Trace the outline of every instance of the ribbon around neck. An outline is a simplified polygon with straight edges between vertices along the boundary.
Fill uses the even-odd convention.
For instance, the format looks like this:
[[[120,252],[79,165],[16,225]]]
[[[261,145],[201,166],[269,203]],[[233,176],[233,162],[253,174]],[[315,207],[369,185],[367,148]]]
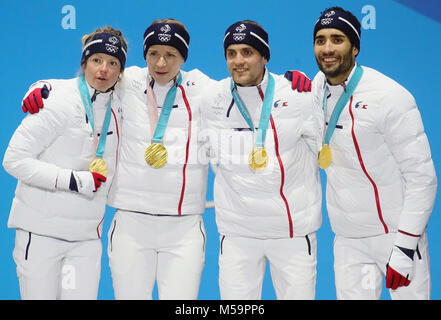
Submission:
[[[93,132],[94,136],[96,135],[95,128],[95,122],[92,102],[86,82],[84,75],[83,75],[78,78],[78,85],[82,101]],[[107,108],[105,117],[103,123],[99,141],[95,154],[95,158],[102,158],[105,150],[108,129],[110,124],[111,116],[111,109],[112,93],[109,99],[109,103]]]
[[[265,93],[257,132],[256,143],[256,147],[263,147],[270,118],[274,95],[275,87],[275,83],[274,79],[271,74],[268,73],[268,84]],[[250,128],[253,132],[255,131],[253,122],[250,114],[243,101],[237,91],[237,87],[231,78],[231,92],[234,100],[237,105],[240,112],[242,116],[245,120]]]

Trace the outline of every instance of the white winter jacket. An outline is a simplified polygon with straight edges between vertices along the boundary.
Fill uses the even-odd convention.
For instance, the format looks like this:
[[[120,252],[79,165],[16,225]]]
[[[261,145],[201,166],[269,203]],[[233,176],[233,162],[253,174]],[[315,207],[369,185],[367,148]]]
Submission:
[[[275,80],[275,92],[270,120],[264,145],[269,157],[268,166],[261,172],[255,172],[249,167],[248,158],[254,144],[254,136],[233,100],[230,88],[231,78],[224,79],[207,90],[207,130],[211,132],[209,136],[212,149],[218,163],[214,186],[214,195],[217,227],[220,233],[226,235],[260,238],[284,238],[306,235],[317,230],[321,224],[321,188],[319,172],[317,164],[317,152],[321,139],[321,123],[320,112],[314,111],[311,93],[299,93],[291,89],[291,83],[282,76],[272,74]],[[259,123],[262,101],[258,87],[265,93],[268,81],[267,69],[262,82],[259,86],[245,87],[238,87],[238,91],[248,110],[256,129]]]
[[[379,72],[367,67],[363,67],[363,75],[354,93],[342,112],[330,142],[332,153],[332,163],[326,171],[327,175],[326,202],[332,228],[337,235],[349,237],[362,237],[378,235],[399,230],[415,235],[421,235],[425,229],[434,204],[437,182],[429,145],[415,100],[409,92],[397,83]],[[312,90],[316,106],[322,108],[325,87],[328,87],[326,114],[326,122],[328,122],[335,105],[343,90],[341,85],[331,86],[327,83],[323,73],[319,72],[314,79]],[[348,78],[348,82],[355,70],[355,66]]]
[[[76,192],[56,189],[57,178],[70,176],[71,170],[87,171],[95,152],[92,130],[78,89],[77,78],[66,80],[49,80],[52,89],[43,109],[37,114],[27,116],[16,130],[5,153],[3,164],[6,171],[18,179],[17,185],[8,223],[8,227],[21,229],[42,235],[73,241],[100,238],[108,191],[111,184],[116,164],[119,138],[120,101],[117,89],[112,92],[97,94],[93,105],[97,133],[101,130],[110,95],[113,94],[111,122],[107,134],[107,140],[104,158],[108,167],[107,180],[90,199]],[[89,86],[90,97],[96,92]]]
[[[157,168],[150,167],[145,161],[144,154],[152,139],[147,104],[146,90],[149,79],[147,68],[131,67],[124,71],[124,87],[121,144],[120,159],[114,181],[109,195],[108,204],[119,209],[144,213],[166,215],[202,214],[205,210],[208,167],[207,157],[199,150],[203,142],[198,139],[201,122],[201,109],[200,98],[203,93],[202,88],[211,79],[196,69],[189,72],[181,71],[182,77],[182,83],[178,88],[174,106],[171,113],[165,133],[163,142],[168,152],[168,161],[163,167]],[[153,89],[157,98],[158,108],[162,108],[165,97],[173,82],[166,85],[154,84]]]

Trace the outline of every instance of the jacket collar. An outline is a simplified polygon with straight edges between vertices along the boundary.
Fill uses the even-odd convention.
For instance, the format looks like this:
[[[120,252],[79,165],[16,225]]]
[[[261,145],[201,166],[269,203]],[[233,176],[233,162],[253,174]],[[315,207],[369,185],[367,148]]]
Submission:
[[[241,86],[236,86],[238,92],[240,96],[248,96],[258,94],[260,89],[264,94],[268,84],[268,76],[269,72],[265,66],[264,75],[262,80],[259,84],[252,86],[245,87]]]
[[[349,82],[353,75],[357,66],[357,63],[355,63],[355,64],[351,71],[346,80],[341,83],[336,85],[331,85],[327,80],[325,75],[324,80],[323,88],[327,87],[328,91],[331,90],[338,88],[341,86],[345,90],[346,90],[346,86],[348,82]]]

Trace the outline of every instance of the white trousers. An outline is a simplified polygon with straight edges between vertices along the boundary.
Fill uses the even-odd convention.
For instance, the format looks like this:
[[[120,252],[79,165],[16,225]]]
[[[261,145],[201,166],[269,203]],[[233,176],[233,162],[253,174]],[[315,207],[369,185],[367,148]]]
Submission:
[[[314,299],[316,282],[316,249],[317,245],[315,232],[306,236],[282,239],[261,239],[227,236],[220,236],[219,271],[219,281],[221,300],[256,300],[261,299],[262,287],[267,261],[269,261],[272,280],[276,295],[278,300],[289,299]]]
[[[204,225],[201,215],[169,216],[157,216],[121,210],[117,210],[108,233],[108,250],[109,262],[112,274],[115,297],[117,299],[151,299],[155,281],[157,281],[158,293],[158,298],[162,300],[178,299],[183,300],[197,299],[201,276],[205,261],[205,247],[206,237]]]
[[[101,267],[102,244],[100,240],[74,241],[68,241],[39,235],[23,230],[17,229],[13,257],[17,267],[17,273],[19,280],[21,298],[25,300],[60,299],[68,300],[83,299],[97,299]]]
[[[337,299],[370,300],[376,300],[380,298],[383,286],[383,281],[385,277],[387,264],[391,253],[396,233],[391,233],[373,237],[361,238],[348,238],[336,236],[334,242],[334,261],[335,281],[337,293]],[[417,250],[414,256],[414,272],[413,277],[409,286],[397,288],[396,290],[389,290],[392,299],[403,299],[407,300],[426,299],[430,299],[431,285],[427,234],[425,232],[419,240]]]

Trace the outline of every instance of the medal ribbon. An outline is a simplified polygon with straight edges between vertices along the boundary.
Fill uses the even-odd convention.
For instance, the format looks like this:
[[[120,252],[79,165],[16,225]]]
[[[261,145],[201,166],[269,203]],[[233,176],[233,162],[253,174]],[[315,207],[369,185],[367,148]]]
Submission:
[[[90,124],[95,137],[95,125],[94,121],[93,108],[89,92],[84,75],[78,78],[78,85],[80,93],[86,112]],[[105,150],[108,129],[110,124],[111,116],[111,107],[112,93],[110,96],[109,102],[104,120],[98,145],[96,150],[95,157],[98,158],[102,158]]]
[[[257,134],[256,143],[256,147],[263,147],[269,122],[272,107],[273,103],[275,83],[274,79],[271,74],[268,73],[268,84],[265,93],[259,123]],[[243,101],[237,91],[237,87],[231,79],[231,92],[234,100],[237,105],[240,112],[242,116],[245,120],[252,131],[254,132],[254,125],[248,110],[245,105]]]
[[[162,110],[161,115],[160,113],[159,119],[154,132],[152,142],[157,143],[162,143],[163,138],[167,125],[173,106],[176,97],[177,89],[180,85],[182,81],[181,73],[179,73],[177,80],[167,93]]]
[[[345,90],[340,97],[332,113],[325,136],[324,143],[325,145],[329,145],[329,143],[336,127],[337,123],[342,111],[352,95],[356,88],[363,74],[363,69],[358,64],[351,79],[347,85]],[[325,89],[323,100],[323,106],[324,116],[326,117],[327,92],[327,89]]]
[[[154,133],[159,117],[158,113],[158,109],[156,97],[152,87],[152,83],[147,83],[147,87],[146,91],[147,95],[147,102],[149,119],[150,125],[151,137],[153,137]]]

